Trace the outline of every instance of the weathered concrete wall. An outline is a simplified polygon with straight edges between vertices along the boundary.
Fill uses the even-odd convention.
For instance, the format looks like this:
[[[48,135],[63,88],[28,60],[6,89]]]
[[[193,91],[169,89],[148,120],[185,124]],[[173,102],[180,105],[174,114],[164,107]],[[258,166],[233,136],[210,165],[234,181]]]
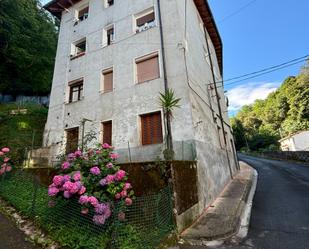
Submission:
[[[284,151],[309,151],[309,131],[302,131],[286,138],[280,140],[281,148]]]

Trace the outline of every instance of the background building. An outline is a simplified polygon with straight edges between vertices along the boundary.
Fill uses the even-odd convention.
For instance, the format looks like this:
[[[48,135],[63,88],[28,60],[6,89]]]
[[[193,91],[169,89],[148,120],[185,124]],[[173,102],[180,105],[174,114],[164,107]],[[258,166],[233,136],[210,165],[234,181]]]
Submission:
[[[309,131],[301,131],[286,137],[279,140],[282,152],[283,151],[309,151]]]

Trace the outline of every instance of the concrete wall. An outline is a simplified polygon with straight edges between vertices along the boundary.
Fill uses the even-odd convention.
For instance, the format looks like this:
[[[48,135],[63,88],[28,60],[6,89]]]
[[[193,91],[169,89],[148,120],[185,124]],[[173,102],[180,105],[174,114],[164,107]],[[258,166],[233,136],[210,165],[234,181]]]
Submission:
[[[158,21],[156,1],[150,0],[137,0],[116,1],[113,7],[105,9],[102,0],[91,0],[89,18],[73,27],[74,9],[70,8],[68,12],[64,12],[62,17],[48,119],[46,124],[44,146],[56,145],[59,152],[64,149],[65,139],[65,129],[79,126],[83,117],[94,121],[85,124],[86,132],[92,130],[101,138],[101,122],[109,120],[113,121],[113,145],[120,151],[124,161],[129,160],[128,145],[130,145],[133,161],[151,161],[162,152],[164,145],[141,146],[141,137],[139,115],[160,110],[158,99],[159,93],[164,91],[162,60],[162,53],[160,43],[160,31],[158,26],[137,34],[133,32],[133,16],[148,8],[154,7]],[[192,0],[163,0],[162,5],[162,15],[168,84],[174,90],[177,97],[181,98],[181,107],[173,112],[172,127],[172,133],[177,157],[183,160],[197,160],[198,186],[199,203],[177,218],[180,230],[201,213],[214,199],[222,190],[230,178],[230,170],[235,174],[236,166],[230,142],[231,136],[222,87],[218,89],[224,116],[227,146],[220,144],[217,126],[220,126],[218,105],[214,89],[209,89],[209,83],[213,82],[203,27],[200,21],[197,10]],[[156,51],[159,53],[161,77],[157,79],[141,84],[135,84],[134,59]],[[68,104],[68,82],[84,77],[84,98],[80,101]],[[101,71],[111,67],[114,71],[114,91],[107,93],[101,93]],[[87,46],[86,55],[70,61],[71,43],[87,36]],[[115,25],[115,42],[107,47],[102,47],[102,40],[103,28],[111,24]],[[221,81],[221,75],[213,45],[209,39],[216,80]],[[88,1],[84,0],[73,7],[81,8]]]

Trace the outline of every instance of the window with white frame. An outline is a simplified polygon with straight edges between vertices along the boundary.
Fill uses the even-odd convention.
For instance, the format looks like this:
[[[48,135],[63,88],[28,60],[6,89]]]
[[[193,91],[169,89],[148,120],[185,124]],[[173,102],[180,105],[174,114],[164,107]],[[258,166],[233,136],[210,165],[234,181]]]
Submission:
[[[149,29],[156,26],[155,13],[153,8],[150,9],[139,14],[135,15],[135,21],[136,33],[140,33],[141,32]]]
[[[76,102],[81,100],[83,96],[83,79],[79,79],[74,81],[69,82],[69,103]]]
[[[86,38],[84,38],[72,44],[71,49],[71,59],[82,56],[86,53]]]
[[[87,19],[89,15],[89,5],[85,6],[79,10],[77,12],[77,17],[78,21],[83,21]]]
[[[104,27],[103,34],[103,46],[108,46],[112,44],[114,42],[115,38],[115,32],[114,25],[110,25],[105,28]]]

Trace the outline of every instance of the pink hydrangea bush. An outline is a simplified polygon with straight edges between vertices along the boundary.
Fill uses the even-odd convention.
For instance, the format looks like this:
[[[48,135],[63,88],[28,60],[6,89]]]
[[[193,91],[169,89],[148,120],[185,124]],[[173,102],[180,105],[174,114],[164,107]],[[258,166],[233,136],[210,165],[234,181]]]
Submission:
[[[81,214],[86,215],[93,213],[93,222],[97,225],[103,225],[111,217],[115,204],[119,205],[124,208],[119,212],[124,213],[126,207],[132,205],[134,192],[131,185],[128,181],[128,174],[116,164],[116,159],[120,156],[113,152],[113,147],[106,143],[95,148],[91,149],[85,152],[78,150],[73,153],[68,154],[64,159],[60,166],[60,174],[55,176],[51,184],[48,189],[48,195],[53,198],[60,198],[76,200],[76,196],[81,207]],[[122,220],[124,220],[124,215],[120,215]]]
[[[11,172],[12,170],[12,166],[10,162],[11,160],[9,156],[10,149],[6,147],[5,147],[0,150],[0,176],[8,172]]]

